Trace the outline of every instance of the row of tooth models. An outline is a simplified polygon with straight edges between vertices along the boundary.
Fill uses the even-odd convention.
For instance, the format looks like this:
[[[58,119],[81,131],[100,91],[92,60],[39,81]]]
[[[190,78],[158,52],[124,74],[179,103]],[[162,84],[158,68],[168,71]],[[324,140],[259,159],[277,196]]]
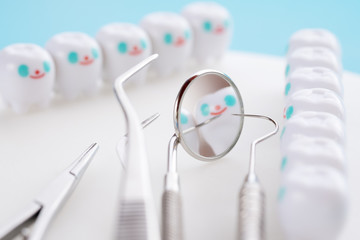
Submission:
[[[51,101],[53,88],[67,99],[73,99],[83,94],[88,95],[95,95],[103,80],[112,84],[117,77],[152,53],[159,53],[159,58],[152,66],[154,72],[161,76],[165,76],[174,72],[183,70],[191,57],[195,58],[198,63],[202,64],[219,59],[229,46],[232,33],[232,28],[230,24],[230,16],[227,10],[219,4],[210,2],[196,2],[190,4],[183,9],[182,14],[167,12],[157,12],[146,15],[141,21],[139,26],[128,23],[117,23],[109,24],[101,28],[94,39],[86,34],[77,32],[68,32],[57,34],[46,43],[45,49],[33,44],[14,44],[6,47],[0,53],[0,91],[5,103],[11,106],[18,113],[27,112],[32,105],[43,107],[48,106]],[[132,82],[143,83],[146,78],[147,71],[144,70],[133,77]]]
[[[319,29],[305,29],[297,32],[290,38],[287,59],[285,96],[286,104],[284,111],[284,127],[281,136],[281,151],[283,156],[281,168],[282,172],[281,181],[281,187],[279,193],[279,216],[287,240],[316,240],[321,239],[334,240],[338,238],[346,218],[347,206],[346,162],[345,153],[345,112],[343,102],[343,88],[341,80],[342,71],[341,62],[341,50],[337,38],[327,30]]]

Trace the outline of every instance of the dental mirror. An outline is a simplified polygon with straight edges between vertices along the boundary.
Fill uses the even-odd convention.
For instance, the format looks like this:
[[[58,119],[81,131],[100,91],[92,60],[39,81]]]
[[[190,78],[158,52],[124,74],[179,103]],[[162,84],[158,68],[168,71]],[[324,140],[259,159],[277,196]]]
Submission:
[[[176,153],[179,142],[187,152],[189,154],[195,158],[204,161],[213,161],[219,159],[228,153],[235,145],[239,137],[243,127],[244,111],[242,99],[236,86],[228,76],[220,72],[213,70],[204,70],[196,73],[185,82],[181,88],[175,101],[173,117],[174,117],[175,134],[170,138],[168,153],[168,169],[165,178],[165,190],[163,194],[162,205],[162,240],[183,240],[182,211],[179,178],[177,171],[177,158]],[[240,116],[233,116],[237,114]]]
[[[244,110],[241,96],[237,88],[228,76],[220,72],[212,70],[206,70],[197,73],[183,84],[175,103],[174,112],[174,122],[176,134],[185,150],[192,156],[200,160],[207,161],[217,160],[227,154],[235,145],[239,137],[243,127],[243,116]],[[232,114],[239,114],[242,116],[234,117]]]
[[[256,239],[260,240],[264,239],[264,222],[265,196],[255,174],[255,148],[257,144],[276,134],[278,130],[278,124],[270,117],[254,114],[245,114],[241,96],[235,84],[227,75],[215,70],[204,70],[193,75],[182,86],[176,99],[173,113],[174,119],[175,133],[170,139],[168,151],[168,168],[165,177],[165,188],[162,201],[162,240],[183,240],[182,211],[179,176],[177,170],[177,147],[179,142],[187,152],[196,159],[207,161],[213,161],[222,158],[234,147],[241,133],[243,127],[244,117],[260,118],[272,122],[275,126],[273,131],[253,141],[250,148],[250,159],[249,170],[239,194],[239,214],[237,239],[244,240]]]

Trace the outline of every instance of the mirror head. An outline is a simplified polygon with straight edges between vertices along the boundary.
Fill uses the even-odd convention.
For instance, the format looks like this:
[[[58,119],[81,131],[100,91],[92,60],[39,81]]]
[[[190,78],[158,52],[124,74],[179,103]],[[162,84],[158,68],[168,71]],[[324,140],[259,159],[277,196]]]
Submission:
[[[207,161],[215,160],[220,158],[227,154],[235,145],[239,137],[243,127],[244,116],[235,116],[232,114],[244,114],[244,109],[242,99],[240,94],[236,86],[228,76],[220,72],[213,70],[205,70],[195,74],[184,83],[180,90],[175,103],[174,112],[174,122],[177,136],[185,150],[192,156],[200,160]]]

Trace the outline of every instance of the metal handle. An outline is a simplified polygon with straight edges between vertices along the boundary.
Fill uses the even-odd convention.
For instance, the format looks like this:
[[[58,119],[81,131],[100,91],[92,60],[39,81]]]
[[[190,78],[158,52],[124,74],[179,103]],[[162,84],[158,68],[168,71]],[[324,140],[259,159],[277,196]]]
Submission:
[[[239,210],[238,235],[237,240],[264,240],[265,238],[264,234],[265,224],[265,196],[262,189],[260,185],[257,181],[250,181],[246,180],[242,187],[240,191],[239,198]]]
[[[182,201],[180,193],[180,188],[179,177],[176,172],[168,172],[165,176],[164,192],[162,198],[162,240],[183,240],[183,231],[182,210]]]
[[[166,190],[163,194],[162,199],[162,240],[183,240],[182,215],[182,202],[181,197],[179,192],[170,190]]]

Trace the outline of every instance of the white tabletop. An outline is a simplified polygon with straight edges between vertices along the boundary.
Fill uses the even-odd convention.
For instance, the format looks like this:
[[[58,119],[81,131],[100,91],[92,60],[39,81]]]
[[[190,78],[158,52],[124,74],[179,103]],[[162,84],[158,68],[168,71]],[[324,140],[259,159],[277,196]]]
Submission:
[[[47,232],[46,239],[112,239],[116,225],[117,213],[117,203],[122,171],[115,149],[118,140],[124,133],[124,121],[123,114],[109,86],[105,86],[97,97],[66,101],[57,96],[49,109],[33,111],[23,115],[18,115],[0,105],[0,225],[19,212],[53,179],[93,142],[100,143],[100,149],[74,192],[51,224]],[[236,147],[224,158],[214,163],[205,163],[192,159],[180,146],[178,157],[183,199],[185,239],[234,239],[237,213],[237,196],[248,166],[250,141],[272,129],[272,124],[258,120],[245,120],[244,129]],[[162,116],[144,130],[150,169],[151,181],[158,214],[160,217],[160,203],[166,166],[168,141],[173,133],[172,109],[178,91],[183,82],[191,75],[203,67],[192,67],[185,72],[164,78],[149,78],[146,84],[139,86],[128,86],[127,91],[141,120],[157,112]],[[238,87],[244,100],[245,112],[269,115],[282,124],[285,61],[284,58],[235,52],[229,52],[222,61],[211,68],[228,73]],[[360,239],[360,231],[358,224],[360,213],[360,191],[357,185],[360,180],[360,162],[356,158],[360,153],[356,138],[360,131],[359,127],[360,117],[357,107],[360,82],[360,76],[345,71],[343,78],[347,116],[347,149],[350,198],[350,210],[341,240]],[[267,195],[266,226],[268,239],[283,239],[278,221],[276,206],[280,175],[279,135],[259,145],[257,155],[257,172]]]

